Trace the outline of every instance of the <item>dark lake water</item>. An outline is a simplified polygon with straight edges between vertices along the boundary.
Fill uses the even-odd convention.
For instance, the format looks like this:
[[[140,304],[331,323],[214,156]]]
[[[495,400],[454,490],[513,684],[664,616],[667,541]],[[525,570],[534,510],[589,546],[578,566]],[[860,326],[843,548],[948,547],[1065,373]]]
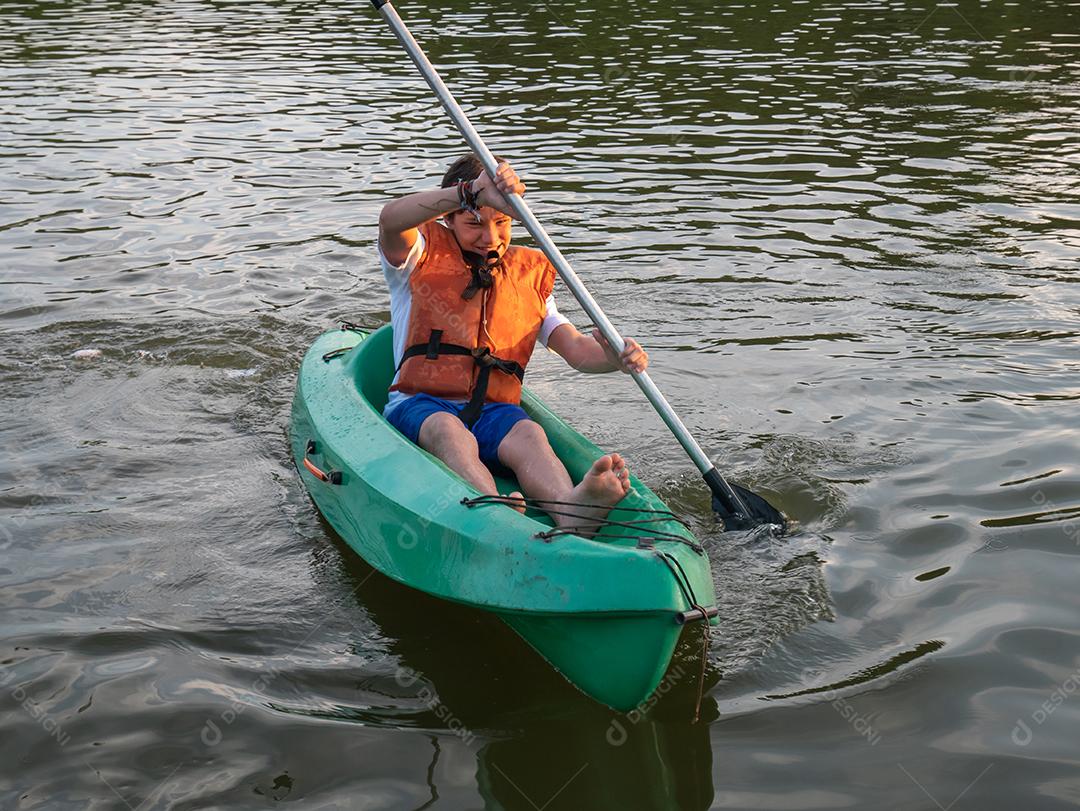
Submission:
[[[712,634],[701,720],[692,722],[698,674],[690,640],[678,652],[663,700],[642,716],[621,717],[577,694],[496,620],[436,603],[377,576],[321,521],[292,467],[285,435],[295,371],[309,341],[342,317],[374,327],[388,319],[388,296],[375,259],[376,215],[389,197],[432,186],[463,145],[381,21],[366,2],[0,2],[0,741],[0,806],[4,809],[633,809],[1057,809],[1080,805],[1080,419],[1080,7],[1070,2],[702,2],[404,3],[399,9],[487,138],[524,175],[533,207],[616,325],[650,349],[654,379],[727,474],[767,495],[802,524],[788,539],[719,534],[693,467],[626,377],[584,378],[541,352],[529,369],[533,387],[572,424],[628,458],[640,476],[692,521],[711,554],[723,616]],[[560,305],[580,327],[588,320],[561,287]]]

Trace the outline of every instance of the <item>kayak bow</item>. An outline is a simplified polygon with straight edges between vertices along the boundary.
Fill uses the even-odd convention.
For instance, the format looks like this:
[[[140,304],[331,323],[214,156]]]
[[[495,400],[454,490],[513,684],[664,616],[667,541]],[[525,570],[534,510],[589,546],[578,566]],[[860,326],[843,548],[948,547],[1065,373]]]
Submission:
[[[593,539],[551,532],[555,524],[546,514],[530,509],[525,515],[487,500],[453,471],[395,430],[381,414],[394,371],[390,325],[369,334],[343,329],[324,333],[309,350],[302,362],[293,405],[290,435],[293,456],[302,479],[320,511],[351,548],[385,576],[429,594],[497,614],[572,683],[588,695],[622,712],[646,700],[664,676],[684,623],[716,616],[714,589],[708,558],[690,531],[670,513],[660,499],[632,475],[630,493],[611,511],[609,523]],[[520,404],[543,429],[576,483],[603,452],[567,425],[526,389]],[[502,494],[518,489],[514,479],[495,478]]]

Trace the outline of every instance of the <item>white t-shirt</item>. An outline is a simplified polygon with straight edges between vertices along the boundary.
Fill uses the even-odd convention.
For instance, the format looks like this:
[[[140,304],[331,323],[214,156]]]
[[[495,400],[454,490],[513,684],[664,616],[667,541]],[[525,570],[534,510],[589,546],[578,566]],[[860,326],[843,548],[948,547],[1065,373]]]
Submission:
[[[395,368],[399,366],[406,347],[407,329],[411,313],[411,293],[409,278],[423,253],[424,239],[421,233],[408,256],[400,266],[391,265],[385,257],[379,245],[378,251],[382,270],[390,291],[391,303],[391,321],[393,325],[393,347]],[[545,347],[550,336],[556,328],[571,322],[558,311],[552,294],[546,300],[546,313],[542,323],[538,339]],[[384,416],[411,395],[398,391],[391,391],[384,412]],[[399,374],[395,374],[393,383],[397,383]],[[462,400],[454,402],[467,402]]]

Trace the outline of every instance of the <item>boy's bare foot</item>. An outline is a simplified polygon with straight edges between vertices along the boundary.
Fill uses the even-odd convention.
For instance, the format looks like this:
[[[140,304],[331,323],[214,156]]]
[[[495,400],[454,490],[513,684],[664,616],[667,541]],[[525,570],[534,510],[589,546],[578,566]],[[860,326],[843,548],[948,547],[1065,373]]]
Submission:
[[[511,499],[519,499],[516,501],[508,501],[504,502],[514,510],[522,514],[526,513],[526,505],[523,494],[519,491],[513,491],[505,497]]]
[[[576,516],[556,516],[559,526],[586,526],[605,517],[613,506],[621,500],[630,489],[629,472],[622,457],[616,453],[611,453],[596,460],[581,482],[572,489],[567,500],[597,506],[591,507],[565,507],[566,512],[572,512]],[[588,537],[595,532],[584,531],[577,533]]]

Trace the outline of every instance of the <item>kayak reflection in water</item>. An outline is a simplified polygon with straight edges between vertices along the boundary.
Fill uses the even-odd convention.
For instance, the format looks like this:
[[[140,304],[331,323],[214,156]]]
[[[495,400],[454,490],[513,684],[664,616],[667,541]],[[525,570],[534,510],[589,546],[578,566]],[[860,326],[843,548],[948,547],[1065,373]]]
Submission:
[[[513,212],[502,193],[524,194],[525,187],[509,164],[501,160],[494,181],[471,153],[455,161],[445,174],[440,188],[414,193],[390,202],[380,211],[379,250],[382,268],[390,290],[396,372],[383,416],[406,437],[440,459],[486,496],[498,494],[492,473],[512,472],[528,499],[589,504],[592,508],[575,507],[576,516],[552,515],[564,527],[586,518],[601,520],[629,489],[629,470],[617,452],[600,457],[576,487],[542,430],[519,405],[523,372],[538,340],[582,373],[644,372],[649,357],[636,341],[627,338],[624,351],[618,355],[597,331],[584,336],[559,313],[551,293],[557,273],[541,251],[510,245]],[[523,513],[524,501],[510,505]]]

